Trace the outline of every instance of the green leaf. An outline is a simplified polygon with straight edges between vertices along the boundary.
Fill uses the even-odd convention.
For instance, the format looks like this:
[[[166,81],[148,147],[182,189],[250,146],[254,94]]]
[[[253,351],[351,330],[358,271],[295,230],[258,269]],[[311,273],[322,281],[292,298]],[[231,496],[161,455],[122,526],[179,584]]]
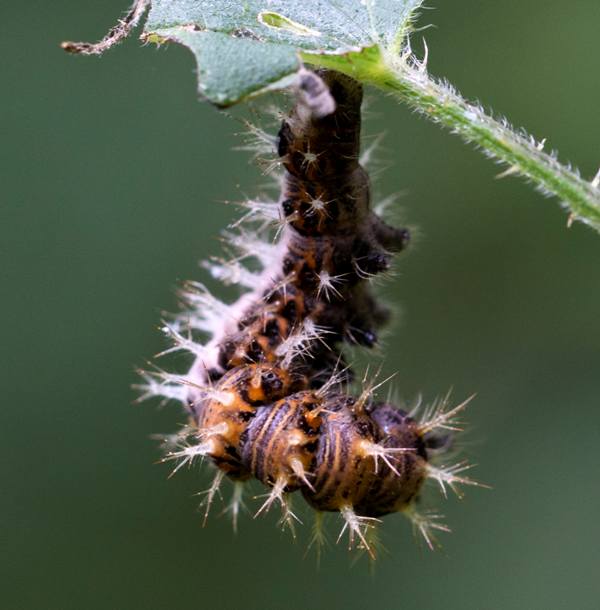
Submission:
[[[145,27],[145,38],[151,42],[173,41],[187,46],[194,54],[198,64],[199,89],[202,95],[217,105],[226,106],[271,88],[286,86],[301,63],[300,55],[324,54],[346,58],[367,49],[379,47],[388,48],[406,33],[415,9],[419,7],[423,0],[154,0]]]

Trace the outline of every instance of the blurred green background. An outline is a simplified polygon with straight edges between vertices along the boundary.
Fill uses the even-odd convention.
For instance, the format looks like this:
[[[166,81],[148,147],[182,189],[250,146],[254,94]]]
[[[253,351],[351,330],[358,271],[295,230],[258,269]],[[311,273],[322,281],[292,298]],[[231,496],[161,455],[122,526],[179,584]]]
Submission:
[[[174,430],[183,417],[175,407],[132,406],[134,369],[164,346],[157,328],[161,310],[175,310],[174,286],[183,278],[205,279],[196,260],[219,253],[218,233],[237,212],[219,201],[255,194],[264,179],[245,154],[232,151],[240,123],[197,101],[193,59],[184,48],[144,48],[133,38],[101,59],[68,57],[57,46],[64,39],[97,39],[126,8],[124,0],[31,2],[0,6],[1,86],[0,232],[3,336],[2,387],[2,557],[0,605],[8,609],[120,609],[199,608],[297,610],[302,608],[597,609],[600,603],[600,373],[600,236],[581,225],[566,229],[566,214],[518,179],[494,180],[499,168],[450,135],[389,100],[373,95],[365,132],[387,134],[381,155],[389,166],[376,185],[381,194],[402,190],[401,218],[419,231],[411,252],[399,258],[396,276],[383,290],[401,315],[387,337],[385,372],[399,371],[394,387],[409,401],[420,392],[429,400],[453,387],[456,399],[478,393],[471,409],[468,454],[479,465],[475,475],[495,488],[491,491],[470,489],[464,501],[435,499],[455,533],[443,536],[443,551],[431,554],[415,541],[402,517],[386,518],[384,540],[389,551],[371,575],[364,559],[353,566],[342,544],[327,553],[317,571],[313,555],[305,558],[306,532],[295,545],[275,527],[275,514],[255,521],[245,514],[237,537],[217,510],[204,530],[194,494],[206,486],[207,474],[187,470],[171,479],[149,434]],[[456,0],[425,12],[420,22],[437,24],[423,33],[430,48],[430,71],[448,77],[463,93],[528,128],[591,177],[600,163],[600,5],[597,0],[506,0],[502,3]]]

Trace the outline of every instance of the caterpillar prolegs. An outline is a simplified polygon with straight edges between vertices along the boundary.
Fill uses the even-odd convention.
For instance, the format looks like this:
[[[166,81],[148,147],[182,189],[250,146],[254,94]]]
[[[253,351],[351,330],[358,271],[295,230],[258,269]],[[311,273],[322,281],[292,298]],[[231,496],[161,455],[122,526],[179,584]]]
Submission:
[[[189,424],[171,439],[166,459],[177,461],[176,469],[205,457],[216,467],[215,481],[206,494],[209,507],[224,476],[236,482],[231,512],[238,517],[241,485],[255,478],[269,489],[257,515],[278,504],[283,512],[283,522],[292,528],[296,517],[289,502],[296,491],[319,515],[326,512],[340,513],[351,544],[373,553],[369,537],[382,516],[400,511],[411,519],[429,546],[433,546],[435,530],[449,530],[435,516],[416,508],[426,479],[438,481],[442,491],[476,483],[462,474],[468,464],[443,465],[440,461],[452,444],[450,437],[465,403],[449,409],[445,400],[434,405],[419,417],[374,398],[375,382],[365,383],[357,396],[347,391],[353,376],[341,350],[344,344],[372,347],[389,314],[373,295],[369,280],[390,268],[392,254],[403,250],[409,242],[409,231],[390,226],[372,211],[369,178],[359,161],[362,88],[354,80],[332,71],[301,71],[295,84],[295,106],[284,119],[274,144],[283,172],[279,202],[271,204],[251,204],[244,220],[253,227],[227,236],[239,255],[231,261],[213,260],[205,264],[213,276],[247,289],[238,301],[228,306],[214,298],[202,284],[189,283],[182,293],[189,308],[164,327],[173,344],[163,353],[184,350],[196,358],[188,374],[145,373],[144,395],[180,400],[189,414]],[[262,263],[262,272],[251,271],[242,262],[251,256]],[[208,334],[210,338],[204,345],[197,339]]]

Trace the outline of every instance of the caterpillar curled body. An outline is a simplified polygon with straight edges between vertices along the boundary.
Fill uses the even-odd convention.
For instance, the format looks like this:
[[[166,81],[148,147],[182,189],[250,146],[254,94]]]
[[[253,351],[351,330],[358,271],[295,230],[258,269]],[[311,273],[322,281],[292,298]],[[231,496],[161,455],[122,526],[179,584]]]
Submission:
[[[374,402],[372,384],[355,397],[345,389],[353,374],[344,362],[343,343],[372,347],[388,313],[372,293],[370,278],[389,269],[393,253],[403,250],[409,242],[408,230],[389,226],[372,211],[369,178],[359,161],[362,89],[354,80],[331,71],[300,71],[296,86],[296,104],[282,123],[276,141],[277,154],[284,169],[279,200],[265,215],[278,223],[277,242],[262,241],[247,231],[229,238],[243,255],[258,257],[264,266],[261,274],[253,273],[236,261],[207,263],[214,276],[251,288],[233,305],[220,304],[201,284],[189,284],[183,294],[190,307],[165,329],[173,344],[165,352],[184,350],[196,356],[192,367],[185,377],[165,373],[145,374],[144,396],[155,395],[180,400],[188,411],[190,423],[175,439],[167,458],[179,460],[178,468],[198,457],[209,457],[217,470],[208,505],[224,475],[240,485],[255,478],[271,489],[259,513],[276,503],[282,506],[284,521],[291,526],[295,517],[290,508],[291,493],[298,491],[315,511],[341,513],[352,541],[373,554],[366,535],[381,516],[399,511],[409,516],[431,546],[433,529],[447,530],[431,516],[418,512],[415,505],[427,478],[437,480],[445,494],[446,485],[475,484],[461,474],[468,465],[440,466],[435,459],[449,447],[448,438],[465,403],[449,410],[444,402],[432,406],[420,420],[390,404]],[[213,335],[205,345],[196,341],[199,332]],[[232,511],[237,516],[239,495],[235,493]],[[259,220],[258,236],[266,224]]]

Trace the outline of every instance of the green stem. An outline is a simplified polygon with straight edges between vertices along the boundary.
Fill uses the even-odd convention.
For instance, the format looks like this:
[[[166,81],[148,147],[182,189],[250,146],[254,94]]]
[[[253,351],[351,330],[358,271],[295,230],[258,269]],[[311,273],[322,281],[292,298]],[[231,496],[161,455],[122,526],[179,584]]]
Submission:
[[[505,122],[499,122],[487,115],[481,107],[469,103],[448,84],[435,80],[427,73],[425,63],[419,62],[411,53],[387,55],[376,49],[370,49],[344,58],[324,55],[302,54],[306,62],[341,71],[392,94],[429,119],[451,129],[465,140],[478,146],[488,155],[509,165],[506,173],[524,175],[543,193],[556,195],[570,212],[569,223],[577,219],[600,231],[600,173],[590,182],[581,178],[577,172],[559,163],[555,156],[542,151],[543,142],[537,142],[531,137],[518,133]]]

